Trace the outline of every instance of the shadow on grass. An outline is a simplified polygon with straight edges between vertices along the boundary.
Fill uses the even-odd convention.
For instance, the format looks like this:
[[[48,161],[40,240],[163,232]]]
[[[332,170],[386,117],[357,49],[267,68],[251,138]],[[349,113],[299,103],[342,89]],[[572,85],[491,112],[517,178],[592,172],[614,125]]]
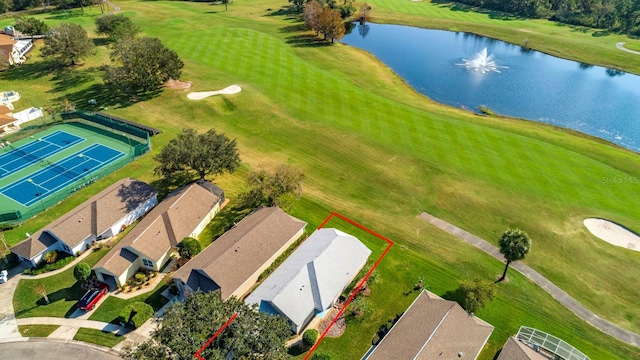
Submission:
[[[23,64],[0,73],[0,80],[15,81],[19,81],[34,80],[53,73],[58,69],[54,62],[47,61],[38,61],[38,62],[27,64]]]
[[[288,354],[291,356],[297,356],[305,353],[305,347],[303,346],[301,341],[298,341],[287,349]]]
[[[70,287],[58,290],[54,292],[47,294],[49,301],[48,305],[43,297],[39,297],[37,301],[33,304],[34,306],[15,312],[15,316],[18,317],[35,309],[42,306],[49,306],[57,302],[62,301],[77,302],[81,298],[84,293],[80,283],[76,282]],[[77,304],[75,304],[66,312],[64,316],[68,318],[77,308]]]
[[[105,46],[109,44],[110,44],[110,40],[107,38],[93,38],[92,40],[94,44],[94,46]]]
[[[511,14],[499,11],[481,8],[463,4],[453,2],[445,0],[432,0],[431,2],[435,4],[440,4],[440,8],[448,8],[452,11],[467,12],[474,12],[488,15],[492,19],[508,21],[517,20],[522,20],[527,18],[525,17]]]
[[[163,199],[172,191],[180,187],[195,181],[199,178],[195,173],[191,172],[179,172],[168,178],[164,178],[153,180],[150,184],[158,193],[159,199]]]
[[[86,69],[60,68],[58,69],[52,79],[54,86],[46,92],[53,93],[64,92],[76,87],[83,85],[94,80],[101,75],[102,72],[99,67],[91,67]]]
[[[76,10],[62,10],[56,11],[51,13],[51,15],[46,17],[47,20],[67,20],[83,16],[85,15],[81,12],[82,11],[78,9]]]
[[[87,88],[71,93],[63,95],[54,100],[61,103],[66,98],[78,109],[96,111],[103,110],[107,107],[125,108],[139,102],[151,99],[159,95],[162,90],[160,89],[143,94],[135,95],[131,95],[118,92],[114,92],[112,88],[104,84],[96,83]],[[95,98],[96,105],[91,105],[87,102]]]
[[[599,31],[594,31],[592,34],[593,37],[602,37],[609,36],[612,32],[608,30],[597,30]]]
[[[279,9],[272,11],[268,8],[267,11],[271,11],[264,16],[287,16],[289,17],[284,19],[298,19],[302,13],[297,11],[296,7],[292,5],[288,6],[284,6]]]
[[[326,41],[319,37],[309,34],[300,34],[302,35],[297,35],[287,38],[286,42],[294,47],[322,47],[329,46],[332,44],[328,41]]]
[[[296,23],[298,24],[290,25],[286,26],[279,29],[280,32],[288,33],[289,32],[297,32],[306,31],[307,29],[304,23]]]
[[[443,294],[442,297],[444,299],[454,301],[458,303],[461,307],[464,303],[464,294],[461,288],[459,287],[454,290],[450,290]]]

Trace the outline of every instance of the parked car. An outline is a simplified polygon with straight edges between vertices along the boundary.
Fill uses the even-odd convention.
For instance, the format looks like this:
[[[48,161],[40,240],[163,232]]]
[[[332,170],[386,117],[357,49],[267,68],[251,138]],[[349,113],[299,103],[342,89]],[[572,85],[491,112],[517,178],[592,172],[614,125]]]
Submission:
[[[1,272],[0,270],[0,284],[4,283],[8,281],[8,272],[6,270],[2,270]]]
[[[89,311],[93,309],[100,299],[106,294],[108,290],[108,286],[104,283],[100,283],[97,287],[89,289],[83,296],[80,300],[78,306],[82,310]]]

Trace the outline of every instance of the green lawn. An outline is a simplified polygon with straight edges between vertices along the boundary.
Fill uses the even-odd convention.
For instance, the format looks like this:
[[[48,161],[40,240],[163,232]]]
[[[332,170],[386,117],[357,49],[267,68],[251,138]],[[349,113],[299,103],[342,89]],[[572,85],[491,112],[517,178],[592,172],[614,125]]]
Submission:
[[[60,325],[19,325],[18,328],[20,332],[23,337],[47,337],[57,329]]]
[[[15,314],[17,318],[37,317],[68,317],[77,307],[77,303],[80,298],[85,292],[80,286],[73,276],[73,267],[59,274],[40,279],[30,280],[21,279],[14,294],[13,303]],[[92,267],[109,250],[105,248],[94,252],[86,257],[84,261]],[[40,284],[45,284],[50,302],[47,305],[42,297],[34,292],[34,288]]]
[[[640,51],[640,44],[639,44],[635,42],[629,42],[625,44],[624,43],[624,47],[628,49],[636,51]]]
[[[435,229],[415,217],[422,211],[430,212],[496,244],[500,233],[509,227],[522,227],[533,239],[533,249],[525,261],[595,313],[625,328],[640,332],[640,317],[636,311],[640,290],[636,285],[640,272],[639,254],[609,245],[593,237],[581,224],[584,217],[604,217],[640,232],[640,209],[623,201],[637,197],[637,185],[631,182],[611,182],[606,179],[640,178],[640,163],[636,154],[574,132],[520,120],[476,116],[463,111],[440,106],[419,95],[373,57],[349,46],[307,46],[296,19],[272,14],[287,2],[282,0],[234,2],[226,13],[217,5],[180,2],[125,2],[121,7],[148,35],[157,36],[169,47],[176,50],[186,65],[181,79],[193,81],[193,91],[216,90],[235,83],[243,87],[241,94],[190,101],[182,90],[166,90],[158,98],[109,110],[115,115],[160,128],[165,132],[153,138],[154,151],[5,235],[14,242],[42,226],[122,176],[133,176],[160,187],[159,179],[152,175],[153,155],[185,125],[204,130],[213,127],[237,139],[244,164],[236,173],[214,179],[233,200],[242,189],[245,175],[252,169],[287,163],[305,170],[304,196],[290,211],[315,228],[330,211],[339,211],[398,242],[380,267],[381,286],[371,295],[374,312],[361,323],[353,325],[342,338],[324,342],[320,348],[340,355],[339,360],[361,356],[381,322],[406,308],[412,298],[401,295],[422,275],[430,289],[441,295],[456,288],[458,280],[475,276],[495,278],[503,264]],[[603,64],[602,58],[637,73],[638,59],[614,48],[619,35],[598,36],[544,21],[500,20],[488,15],[450,9],[443,4],[373,1],[373,17],[382,21],[437,27],[454,24],[460,29],[490,31],[505,38],[511,33],[516,44],[526,32],[532,46],[545,46],[547,51],[565,46],[564,56]],[[499,297],[478,315],[497,327],[482,358],[489,360],[520,325],[534,326],[564,339],[594,359],[640,358],[640,350],[611,339],[574,316],[534,285],[510,271],[511,282],[500,285]],[[71,82],[57,78],[56,72],[39,71],[37,53],[21,68],[20,89],[25,105],[40,106],[67,96],[84,105],[83,91],[99,81],[99,72],[93,72],[81,81]],[[94,68],[107,58],[108,50],[102,45],[95,56],[73,72]],[[0,73],[0,87],[14,88],[17,80],[10,72]],[[89,25],[94,14],[75,14],[67,20]],[[214,228],[205,236],[214,236]]]
[[[118,336],[112,333],[104,332],[100,330],[85,328],[80,328],[74,337],[74,340],[87,342],[99,345],[110,348],[116,345],[125,339],[123,336]]]
[[[168,285],[161,284],[154,291],[126,300],[118,298],[113,296],[109,296],[94,312],[88,319],[92,320],[108,322],[117,324],[120,311],[129,304],[138,301],[146,303],[153,307],[154,311],[158,310],[169,301],[160,294],[167,289]]]

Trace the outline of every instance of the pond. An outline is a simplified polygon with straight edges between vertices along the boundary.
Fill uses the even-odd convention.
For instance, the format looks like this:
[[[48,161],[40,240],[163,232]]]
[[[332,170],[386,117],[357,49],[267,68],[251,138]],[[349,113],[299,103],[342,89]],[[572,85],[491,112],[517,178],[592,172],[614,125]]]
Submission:
[[[562,59],[497,40],[466,33],[424,29],[404,26],[367,23],[364,27],[358,23],[353,30],[342,39],[343,43],[368,51],[387,65],[419,92],[438,102],[452,106],[477,111],[481,104],[499,114],[534,120],[568,128],[605,139],[635,151],[640,151],[640,77],[632,74]],[[496,68],[480,70],[473,66],[485,48]]]

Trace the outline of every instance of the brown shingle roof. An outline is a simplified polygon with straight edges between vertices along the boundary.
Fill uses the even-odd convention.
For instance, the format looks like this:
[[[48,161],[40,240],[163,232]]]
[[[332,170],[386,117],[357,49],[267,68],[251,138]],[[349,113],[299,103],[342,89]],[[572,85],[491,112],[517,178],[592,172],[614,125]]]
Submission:
[[[124,178],[84,202],[69,212],[60,217],[43,229],[52,233],[70,247],[74,247],[89,236],[101,234],[118,221],[156,194],[155,190],[149,184],[130,178]],[[37,239],[41,235],[42,229],[29,238],[13,247],[11,251],[26,258],[31,258],[44,250],[47,246]]]
[[[107,254],[92,268],[102,268],[116,275],[122,274],[133,262],[123,257],[122,251],[127,248],[140,254],[144,254],[147,258],[157,262],[168,250],[190,234],[202,220],[216,205],[220,199],[216,196],[201,186],[194,183],[181,188],[171,193],[160,203],[130,232]]]
[[[442,299],[427,291],[423,291],[391,330],[383,339],[368,358],[368,360],[396,359],[400,360],[409,359],[428,360],[426,359],[460,360],[459,353],[463,354],[463,359],[475,359],[482,349],[493,329],[491,325],[473,316],[469,315],[455,302]]]
[[[12,36],[2,33],[0,33],[0,46],[5,46],[10,45],[12,46],[17,43],[13,38]]]
[[[276,206],[257,210],[242,220],[233,228],[226,232],[203,251],[174,273],[173,278],[177,278],[186,283],[192,271],[199,270],[221,287],[221,298],[226,299],[257,271],[267,261],[275,254],[297,233],[306,226],[305,222],[290,216]]]
[[[521,342],[514,337],[509,337],[502,350],[501,350],[497,360],[545,360],[548,358],[532,349]]]

